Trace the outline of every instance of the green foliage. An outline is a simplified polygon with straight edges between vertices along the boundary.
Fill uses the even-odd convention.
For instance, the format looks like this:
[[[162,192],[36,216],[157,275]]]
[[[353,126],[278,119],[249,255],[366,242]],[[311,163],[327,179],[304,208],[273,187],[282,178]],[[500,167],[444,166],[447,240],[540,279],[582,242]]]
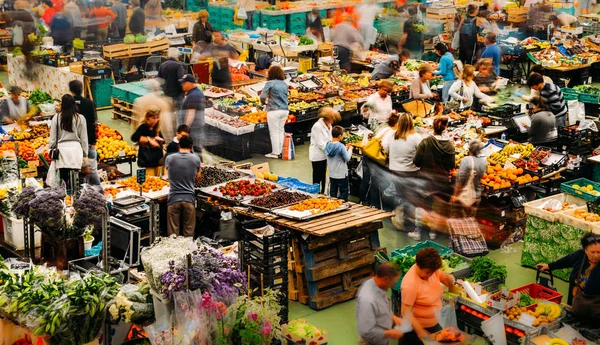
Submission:
[[[486,257],[478,257],[473,260],[471,267],[473,275],[469,280],[475,282],[483,282],[492,279],[504,279],[507,277],[507,273],[506,266],[497,264],[492,260]]]

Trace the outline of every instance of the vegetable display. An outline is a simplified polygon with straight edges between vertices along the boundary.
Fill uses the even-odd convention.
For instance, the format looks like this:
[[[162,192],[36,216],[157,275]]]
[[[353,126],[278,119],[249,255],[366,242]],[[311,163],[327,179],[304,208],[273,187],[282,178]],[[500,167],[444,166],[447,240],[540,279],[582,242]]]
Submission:
[[[35,90],[31,92],[28,99],[30,103],[34,105],[52,103],[54,101],[52,97],[49,93],[40,90],[40,89],[36,88]]]
[[[314,44],[314,41],[310,38],[306,36],[301,36],[298,44],[299,46],[310,45]]]
[[[364,136],[360,135],[348,134],[346,131],[341,142],[344,144],[349,144],[358,143],[362,141]]]
[[[404,255],[401,255],[393,257],[390,260],[391,263],[395,264],[402,273],[402,274],[406,274],[408,271],[416,262],[415,256]]]
[[[537,300],[533,299],[530,295],[525,293],[521,293],[520,298],[519,306],[524,307],[537,303]]]
[[[471,264],[471,268],[473,275],[469,280],[475,282],[483,282],[492,279],[504,279],[507,277],[507,273],[506,266],[497,264],[492,260],[486,257],[478,257],[474,258]]]
[[[589,85],[578,85],[574,87],[573,88],[573,89],[581,93],[592,94],[596,94],[600,95],[600,88],[595,86]]]
[[[421,63],[416,60],[413,59],[409,59],[405,61],[405,66],[408,71],[416,71],[421,67]]]
[[[196,182],[196,187],[201,188],[207,187],[219,184],[233,180],[241,177],[241,173],[234,171],[228,171],[214,167],[208,166],[201,168],[201,176],[200,180]]]

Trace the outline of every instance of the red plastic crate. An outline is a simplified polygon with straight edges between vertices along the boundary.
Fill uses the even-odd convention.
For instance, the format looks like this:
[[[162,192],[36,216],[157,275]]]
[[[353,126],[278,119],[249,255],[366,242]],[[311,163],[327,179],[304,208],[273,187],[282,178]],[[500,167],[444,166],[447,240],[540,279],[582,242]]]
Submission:
[[[526,293],[532,298],[538,300],[544,300],[555,303],[561,305],[563,295],[560,293],[543,286],[536,283],[532,283],[521,287],[509,290],[514,293],[518,292],[522,293]],[[527,309],[537,306],[537,303],[527,307]]]

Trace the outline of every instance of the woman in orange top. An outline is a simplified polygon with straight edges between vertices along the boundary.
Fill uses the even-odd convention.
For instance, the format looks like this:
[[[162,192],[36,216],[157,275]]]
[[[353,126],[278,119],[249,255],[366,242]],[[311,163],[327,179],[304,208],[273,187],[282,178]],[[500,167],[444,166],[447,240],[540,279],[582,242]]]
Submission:
[[[441,270],[442,264],[442,260],[438,252],[432,248],[425,248],[418,252],[416,256],[416,264],[411,267],[404,277],[401,285],[402,299],[402,315],[405,317],[412,314],[412,322],[423,328],[431,333],[441,331],[441,327],[436,316],[436,312],[441,312],[443,288],[441,284],[451,287],[455,284],[455,278],[451,275],[446,273]],[[415,332],[410,332],[405,334],[401,342],[404,345],[414,345],[423,344],[419,339]]]
[[[42,3],[42,7],[44,10],[43,15],[42,13],[42,18],[47,25],[50,25],[53,19],[56,14],[56,10],[53,8],[53,4],[51,0],[44,0]]]
[[[108,37],[108,27],[111,22],[116,19],[116,14],[109,10],[103,7],[103,0],[94,0],[94,8],[90,12],[89,17],[92,21],[91,25],[97,24],[96,35],[96,40],[100,42],[106,41]]]

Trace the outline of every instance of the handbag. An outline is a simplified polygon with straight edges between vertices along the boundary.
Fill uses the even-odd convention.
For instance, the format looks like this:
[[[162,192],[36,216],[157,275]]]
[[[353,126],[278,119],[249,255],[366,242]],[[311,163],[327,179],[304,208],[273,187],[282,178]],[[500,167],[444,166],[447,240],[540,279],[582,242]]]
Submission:
[[[140,145],[138,152],[138,165],[141,167],[152,167],[159,166],[161,160],[163,156],[163,151],[161,147],[152,147],[148,145]]]
[[[484,255],[488,253],[488,249],[487,244],[480,230],[477,222],[474,217],[465,217],[461,218],[453,218],[447,219],[450,237],[449,240],[449,247],[459,254],[470,257],[475,256]]]
[[[388,157],[382,145],[381,138],[375,137],[370,140],[367,143],[362,149],[363,154],[374,161],[382,165],[385,165]]]
[[[60,125],[59,116],[61,115],[56,115],[56,120],[57,118],[56,125],[56,130],[57,134],[56,135],[56,139],[49,151],[49,155],[53,162],[59,160],[60,154],[58,147],[59,133],[59,129]]]
[[[589,295],[582,291],[578,291],[574,297],[573,301],[572,310],[573,315],[578,319],[587,321],[592,322],[600,322],[600,296],[596,295]],[[579,275],[581,275],[586,258],[584,257],[581,264],[579,271]]]
[[[471,157],[471,166],[470,175],[466,183],[457,198],[465,207],[470,207],[477,201],[477,197],[474,185],[474,181],[476,172],[474,168],[474,158]]]

